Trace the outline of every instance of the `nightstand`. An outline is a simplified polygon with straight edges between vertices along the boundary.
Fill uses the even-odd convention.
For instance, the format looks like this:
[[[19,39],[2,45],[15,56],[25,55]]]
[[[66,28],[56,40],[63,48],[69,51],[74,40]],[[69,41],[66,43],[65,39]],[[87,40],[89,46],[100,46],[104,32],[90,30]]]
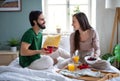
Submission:
[[[16,52],[14,52],[6,50],[0,50],[0,65],[7,65],[17,57],[19,53],[18,51]]]

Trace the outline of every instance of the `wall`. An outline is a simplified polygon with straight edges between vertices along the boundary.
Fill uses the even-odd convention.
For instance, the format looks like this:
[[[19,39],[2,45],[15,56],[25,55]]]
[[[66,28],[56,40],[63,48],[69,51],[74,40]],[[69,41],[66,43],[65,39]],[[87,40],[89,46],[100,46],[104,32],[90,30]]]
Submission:
[[[32,1],[26,0],[22,0],[22,11],[20,12],[0,12],[0,42],[2,42],[2,47],[0,49],[6,49],[6,45],[4,48],[4,43],[5,45],[6,41],[13,37],[17,38],[21,38],[21,37],[24,31],[25,32],[30,26],[28,18],[28,15],[31,10],[41,10],[41,0],[30,0]],[[102,55],[103,54],[105,53],[108,52],[112,31],[114,19],[115,9],[106,9],[105,6],[105,0],[96,0],[96,28],[99,34],[100,38],[100,43]]]
[[[1,49],[7,49],[6,42],[7,41],[12,38],[16,38],[20,39],[24,31],[25,33],[26,29],[30,28],[31,27],[29,21],[29,12],[32,10],[40,10],[42,9],[41,0],[22,0],[22,11],[18,12],[0,12],[0,43],[2,43],[2,44],[0,48]]]
[[[105,6],[105,0],[96,0],[96,28],[99,34],[100,38],[101,53],[103,54],[109,52],[110,41],[112,32],[113,25],[115,12],[115,9],[106,9]]]

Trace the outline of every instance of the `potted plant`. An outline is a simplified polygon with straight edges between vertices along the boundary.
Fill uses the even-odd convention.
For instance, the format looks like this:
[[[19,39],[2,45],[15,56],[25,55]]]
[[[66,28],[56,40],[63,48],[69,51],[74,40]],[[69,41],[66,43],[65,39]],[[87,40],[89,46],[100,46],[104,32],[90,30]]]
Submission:
[[[118,44],[114,46],[113,51],[112,53],[107,53],[103,55],[102,56],[101,58],[108,61],[112,64],[116,61],[119,63],[120,66],[120,46],[120,44]],[[117,68],[120,69],[120,67],[119,65]]]
[[[18,40],[14,38],[10,39],[8,42],[9,47],[10,46],[11,51],[15,52],[16,50],[17,52],[17,47],[19,44],[19,40]]]

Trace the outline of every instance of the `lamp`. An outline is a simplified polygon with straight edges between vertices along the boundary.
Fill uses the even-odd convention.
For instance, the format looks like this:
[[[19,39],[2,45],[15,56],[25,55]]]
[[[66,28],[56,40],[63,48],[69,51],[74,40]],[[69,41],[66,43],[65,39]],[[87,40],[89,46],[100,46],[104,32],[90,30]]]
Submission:
[[[106,0],[105,3],[105,8],[114,9],[117,7],[120,7],[120,0]]]

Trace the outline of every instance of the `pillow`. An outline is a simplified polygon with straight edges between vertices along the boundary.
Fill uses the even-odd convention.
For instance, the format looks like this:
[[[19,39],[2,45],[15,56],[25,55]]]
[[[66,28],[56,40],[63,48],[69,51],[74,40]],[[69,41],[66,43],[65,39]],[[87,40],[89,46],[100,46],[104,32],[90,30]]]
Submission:
[[[50,36],[51,35],[47,36],[45,42],[43,44],[43,48],[47,48],[47,46],[51,46],[58,47],[60,42],[61,36],[62,35],[52,35]]]

